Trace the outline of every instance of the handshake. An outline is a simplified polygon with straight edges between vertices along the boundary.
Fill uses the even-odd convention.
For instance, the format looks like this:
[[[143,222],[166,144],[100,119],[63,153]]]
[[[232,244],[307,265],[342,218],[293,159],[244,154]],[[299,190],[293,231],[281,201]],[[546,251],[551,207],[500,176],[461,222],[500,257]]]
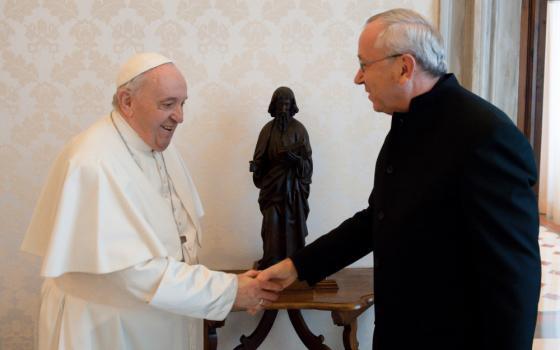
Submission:
[[[262,271],[250,270],[244,273],[237,275],[238,283],[238,289],[233,308],[235,310],[246,310],[249,314],[254,315],[259,311],[270,305],[274,301],[278,299],[278,293],[293,283],[297,278],[297,271],[291,260],[288,258]]]

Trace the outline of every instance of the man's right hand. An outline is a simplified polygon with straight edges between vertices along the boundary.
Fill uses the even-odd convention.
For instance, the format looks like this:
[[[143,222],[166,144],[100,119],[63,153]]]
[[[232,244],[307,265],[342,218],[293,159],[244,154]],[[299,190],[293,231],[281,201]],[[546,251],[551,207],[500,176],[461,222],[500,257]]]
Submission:
[[[269,305],[278,298],[278,293],[284,288],[278,283],[265,280],[260,280],[256,278],[260,272],[255,270],[250,270],[242,274],[237,275],[238,281],[238,289],[233,308],[235,310],[247,310],[249,313],[254,314],[258,311]]]
[[[287,258],[278,263],[269,267],[258,274],[257,279],[263,281],[267,281],[279,283],[284,289],[290,285],[297,279],[298,275],[297,271],[291,259]]]

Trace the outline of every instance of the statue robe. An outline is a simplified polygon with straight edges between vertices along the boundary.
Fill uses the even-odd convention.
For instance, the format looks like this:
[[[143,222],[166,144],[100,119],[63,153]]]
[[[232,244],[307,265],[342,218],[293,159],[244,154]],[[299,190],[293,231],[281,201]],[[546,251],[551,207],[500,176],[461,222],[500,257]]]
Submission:
[[[260,189],[258,202],[263,218],[261,230],[261,234],[263,241],[263,257],[259,262],[259,269],[267,267],[294,253],[305,245],[305,238],[308,234],[306,222],[309,211],[308,200],[313,167],[312,165],[311,148],[308,134],[303,124],[291,116],[287,123],[286,129],[283,133],[274,119],[264,126],[260,133],[255,150],[253,160],[256,170],[253,174],[254,185]],[[298,160],[289,160],[287,154],[288,150],[298,156]]]

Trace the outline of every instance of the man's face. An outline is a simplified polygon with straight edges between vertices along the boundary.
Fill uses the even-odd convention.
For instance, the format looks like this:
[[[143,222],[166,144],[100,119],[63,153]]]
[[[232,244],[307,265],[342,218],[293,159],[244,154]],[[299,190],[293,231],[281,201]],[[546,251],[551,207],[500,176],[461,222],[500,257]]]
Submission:
[[[354,79],[355,84],[363,85],[370,101],[372,102],[374,110],[392,115],[394,111],[399,111],[399,102],[400,93],[398,81],[399,73],[399,69],[398,62],[399,56],[392,57],[386,49],[373,47],[378,35],[383,29],[382,23],[375,21],[368,24],[360,36],[358,48],[358,58],[363,66],[359,68]]]
[[[137,132],[144,142],[157,151],[162,151],[166,149],[170,143],[175,130],[179,123],[183,122],[183,105],[187,98],[187,87],[186,82],[182,75],[174,64],[164,64],[153,69],[145,73],[144,80],[136,92],[132,94],[131,99],[130,113],[128,113],[127,119],[132,128]]]

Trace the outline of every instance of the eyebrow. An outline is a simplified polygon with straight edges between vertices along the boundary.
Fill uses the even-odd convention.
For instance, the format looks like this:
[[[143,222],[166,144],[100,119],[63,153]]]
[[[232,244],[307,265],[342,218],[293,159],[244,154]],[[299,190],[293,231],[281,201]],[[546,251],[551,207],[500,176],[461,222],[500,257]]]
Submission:
[[[176,102],[180,100],[179,98],[175,97],[167,97],[169,98],[165,98],[159,101],[159,103],[174,102]],[[187,100],[188,96],[187,95],[183,101]]]

